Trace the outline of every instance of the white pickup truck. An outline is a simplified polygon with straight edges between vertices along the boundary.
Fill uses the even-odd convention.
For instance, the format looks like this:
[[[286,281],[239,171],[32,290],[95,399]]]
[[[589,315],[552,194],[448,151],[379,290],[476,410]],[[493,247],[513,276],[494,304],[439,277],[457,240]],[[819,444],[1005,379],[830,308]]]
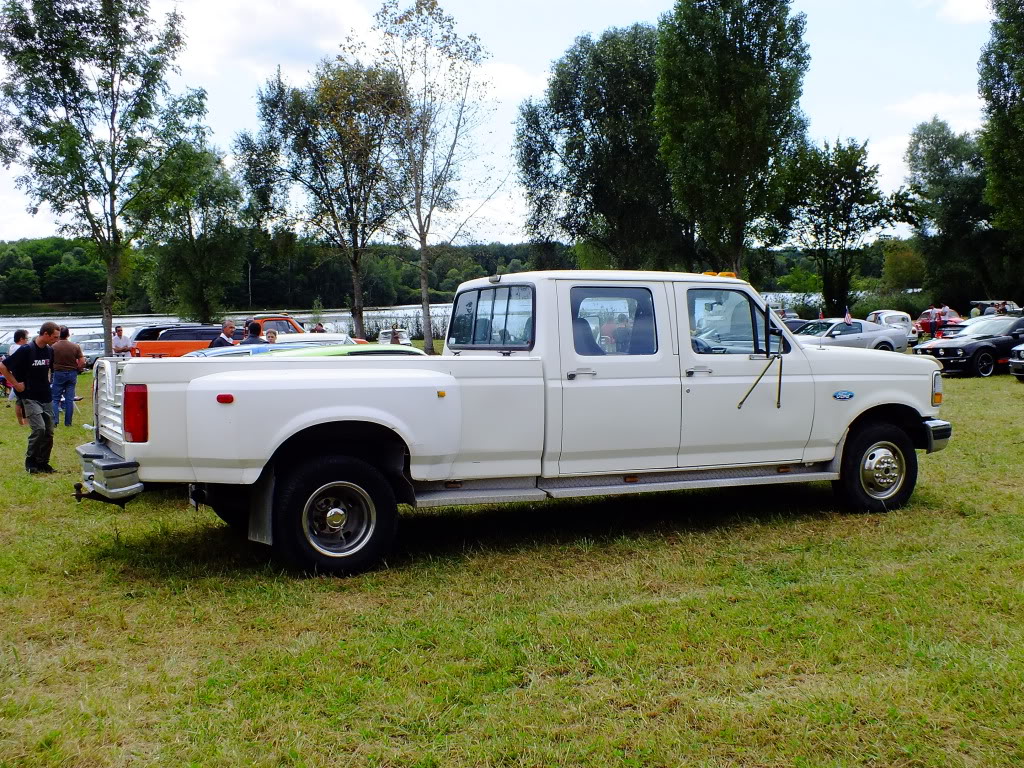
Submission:
[[[399,503],[419,507],[484,504],[729,486],[829,480],[848,506],[878,512],[904,505],[917,482],[916,448],[930,452],[945,448],[953,428],[937,417],[943,389],[939,366],[933,359],[877,351],[799,344],[746,282],[725,277],[676,273],[605,271],[561,271],[492,276],[460,286],[442,356],[196,358],[100,360],[95,373],[95,441],[77,448],[84,474],[76,495],[122,504],[152,485],[188,485],[191,497],[303,569],[352,574],[376,565],[394,539]]]

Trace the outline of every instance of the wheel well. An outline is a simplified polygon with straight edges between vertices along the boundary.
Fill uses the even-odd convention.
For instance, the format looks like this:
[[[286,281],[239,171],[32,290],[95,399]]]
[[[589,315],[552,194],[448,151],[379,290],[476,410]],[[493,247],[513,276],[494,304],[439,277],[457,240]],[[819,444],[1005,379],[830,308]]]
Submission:
[[[849,428],[850,434],[856,429],[868,423],[894,424],[904,430],[911,440],[916,449],[928,449],[928,437],[924,423],[920,414],[913,407],[897,404],[888,404],[872,408],[859,415],[851,424]]]
[[[347,455],[369,463],[385,475],[393,489],[396,499],[402,503],[414,503],[414,492],[408,478],[408,449],[403,439],[393,430],[378,424],[367,422],[331,422],[310,427],[293,435],[280,445],[271,459],[277,471],[305,460],[310,457],[328,455]]]

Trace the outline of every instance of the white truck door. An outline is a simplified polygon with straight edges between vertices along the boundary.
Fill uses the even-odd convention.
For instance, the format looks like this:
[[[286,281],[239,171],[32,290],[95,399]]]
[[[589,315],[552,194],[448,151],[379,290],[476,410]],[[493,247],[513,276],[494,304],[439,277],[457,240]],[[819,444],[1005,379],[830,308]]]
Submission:
[[[800,462],[811,433],[815,395],[809,363],[798,343],[776,335],[772,337],[773,350],[783,349],[781,395],[779,399],[779,361],[775,361],[739,408],[740,403],[769,362],[764,352],[764,314],[751,295],[739,286],[722,288],[676,283],[674,287],[680,330],[680,364],[683,376],[681,437],[678,461],[679,467],[700,467]]]
[[[674,468],[678,451],[681,404],[678,356],[674,350],[668,288],[662,281],[640,281],[627,283],[594,281],[558,281],[558,320],[562,401],[562,440],[557,471],[564,475]]]

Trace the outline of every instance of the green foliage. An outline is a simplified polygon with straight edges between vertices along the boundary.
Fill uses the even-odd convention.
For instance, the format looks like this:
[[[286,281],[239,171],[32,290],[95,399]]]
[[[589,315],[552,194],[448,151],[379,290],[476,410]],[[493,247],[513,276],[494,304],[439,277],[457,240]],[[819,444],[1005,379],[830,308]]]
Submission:
[[[822,290],[826,315],[841,316],[850,302],[851,283],[866,237],[896,220],[895,199],[885,196],[878,187],[878,166],[868,164],[867,143],[859,144],[851,139],[846,144],[839,140],[832,146],[826,141],[822,147],[806,146],[800,153],[798,167],[802,202],[795,208],[792,228],[795,238],[815,262],[822,281]]]
[[[317,295],[313,301],[310,317],[310,325],[314,326],[323,322],[323,316],[324,306],[319,295]]]
[[[677,206],[695,225],[717,268],[741,272],[741,261],[753,229],[771,216],[781,216],[786,203],[788,160],[802,143],[806,124],[798,106],[809,58],[804,40],[805,14],[790,15],[791,0],[677,0],[674,10],[662,18],[659,35],[656,118],[663,135],[661,150],[671,176]]]
[[[995,208],[994,224],[1013,233],[1017,240],[1017,254],[1024,243],[1024,91],[1024,7],[1019,0],[990,0],[995,17],[991,29],[991,38],[983,50],[979,66],[979,87],[987,120],[982,132],[982,143],[987,169],[987,199]],[[1021,271],[1022,261],[1018,257],[1015,261],[1016,271]]]
[[[851,307],[851,312],[854,316],[862,318],[877,310],[894,310],[907,312],[915,321],[932,302],[928,294],[921,292],[912,293],[884,290],[883,291],[867,293],[859,297]]]
[[[4,301],[10,303],[30,303],[38,300],[40,296],[39,278],[34,270],[21,267],[15,267],[6,273],[4,288]]]
[[[628,28],[607,30],[596,41],[588,36],[580,37],[554,65],[544,98],[538,102],[528,101],[520,107],[515,146],[520,179],[525,189],[530,213],[526,228],[538,239],[566,237],[573,241],[589,241],[608,253],[608,264],[619,268],[692,268],[695,258],[694,227],[679,216],[674,206],[667,169],[658,152],[660,138],[654,122],[655,61],[657,30],[639,23]]]
[[[1017,252],[1010,244],[1007,233],[993,226],[994,210],[985,200],[987,174],[979,140],[971,134],[955,134],[943,120],[935,119],[917,126],[912,133],[906,156],[916,229],[925,266],[925,287],[930,294],[955,306],[966,306],[966,302],[979,296],[1017,295],[1024,287],[1020,283],[1022,276],[1017,261]]]
[[[913,242],[899,239],[883,241],[884,263],[882,277],[883,286],[891,291],[901,291],[911,288],[920,288],[924,285],[925,273],[925,263],[921,254],[915,246]]]
[[[820,293],[822,289],[822,281],[820,275],[813,272],[800,266],[798,266],[784,276],[776,280],[780,290],[797,293]]]
[[[54,265],[47,270],[43,284],[43,296],[47,301],[62,302],[75,302],[96,301],[105,288],[106,274],[103,265],[70,263],[63,262]]]

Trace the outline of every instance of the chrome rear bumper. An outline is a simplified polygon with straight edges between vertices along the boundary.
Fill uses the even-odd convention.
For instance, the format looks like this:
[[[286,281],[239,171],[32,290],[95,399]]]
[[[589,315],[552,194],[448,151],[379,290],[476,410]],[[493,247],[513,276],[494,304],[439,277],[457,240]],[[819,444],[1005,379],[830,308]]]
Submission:
[[[82,469],[82,482],[76,485],[76,496],[80,498],[90,497],[119,503],[123,503],[144,490],[144,485],[138,478],[139,463],[132,461],[128,461],[114,452],[106,444],[95,442],[78,446],[77,451]]]

